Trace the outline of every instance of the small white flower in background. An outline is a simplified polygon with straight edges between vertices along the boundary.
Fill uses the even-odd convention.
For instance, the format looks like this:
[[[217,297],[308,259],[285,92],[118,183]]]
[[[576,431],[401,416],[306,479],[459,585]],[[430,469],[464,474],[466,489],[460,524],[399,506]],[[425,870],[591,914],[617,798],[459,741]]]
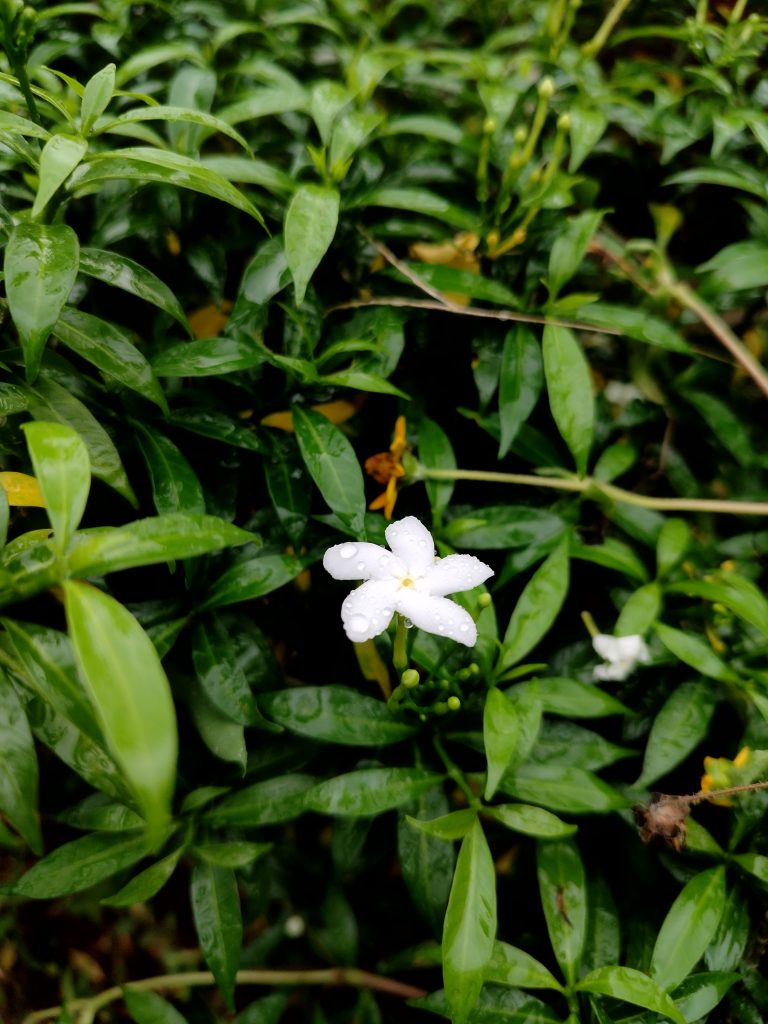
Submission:
[[[634,384],[611,380],[604,387],[603,394],[608,402],[617,406],[624,407],[635,400],[642,400],[645,396]]]
[[[641,635],[634,635],[618,637],[605,634],[598,634],[592,638],[593,647],[598,655],[604,660],[605,664],[597,666],[593,669],[593,678],[602,681],[622,681],[635,670],[638,663],[647,663],[650,659],[650,653]]]
[[[431,534],[417,518],[410,516],[387,526],[385,535],[391,551],[381,546],[365,542],[348,542],[330,547],[323,559],[324,568],[337,580],[366,580],[342,604],[342,619],[347,636],[355,643],[373,638],[387,628],[396,611],[420,628],[472,647],[477,641],[477,631],[474,621],[467,611],[448,599],[444,595],[474,588],[494,574],[492,569],[474,556],[455,554],[438,560]]]

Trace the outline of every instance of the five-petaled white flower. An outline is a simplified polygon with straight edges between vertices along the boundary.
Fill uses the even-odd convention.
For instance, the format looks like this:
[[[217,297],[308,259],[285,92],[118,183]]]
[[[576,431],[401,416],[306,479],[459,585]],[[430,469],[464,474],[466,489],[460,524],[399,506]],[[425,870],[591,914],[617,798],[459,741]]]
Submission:
[[[650,653],[641,635],[634,635],[618,637],[605,634],[598,634],[591,640],[597,655],[604,659],[605,664],[597,666],[593,669],[593,679],[605,681],[622,681],[633,672],[638,663],[646,663],[650,661]]]
[[[448,599],[444,595],[474,588],[494,574],[492,569],[474,556],[457,553],[437,560],[432,535],[417,518],[410,516],[388,525],[385,535],[391,551],[381,546],[365,542],[348,542],[333,546],[324,554],[323,565],[334,578],[340,580],[366,580],[343,602],[341,615],[347,636],[354,642],[365,641],[384,631],[396,611],[420,628],[470,646],[476,643],[477,631],[474,621],[467,611]]]

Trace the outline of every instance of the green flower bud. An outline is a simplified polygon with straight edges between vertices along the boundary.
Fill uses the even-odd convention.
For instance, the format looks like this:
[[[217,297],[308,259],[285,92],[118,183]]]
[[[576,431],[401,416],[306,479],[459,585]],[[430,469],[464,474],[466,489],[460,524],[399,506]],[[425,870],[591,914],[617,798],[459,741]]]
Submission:
[[[547,76],[539,82],[537,89],[539,96],[543,99],[549,99],[554,95],[555,89],[555,85],[553,80],[551,77]]]
[[[448,710],[455,711],[460,710],[461,704],[460,700],[457,696],[453,695],[448,698],[447,703]]]
[[[478,597],[477,601],[478,607],[482,609],[486,608],[490,606],[492,602],[492,598],[490,594],[486,593],[481,593]]]
[[[558,118],[557,123],[557,128],[564,131],[570,129],[571,125],[571,118],[568,113],[564,113]]]
[[[524,143],[527,138],[527,131],[525,127],[521,126],[516,128],[513,136],[514,142],[519,145]]]
[[[419,684],[420,678],[418,671],[414,669],[406,669],[401,676],[401,685],[407,689],[412,689]]]
[[[433,711],[438,715],[443,715],[447,713],[448,709],[447,703],[442,701],[437,701],[433,706]]]

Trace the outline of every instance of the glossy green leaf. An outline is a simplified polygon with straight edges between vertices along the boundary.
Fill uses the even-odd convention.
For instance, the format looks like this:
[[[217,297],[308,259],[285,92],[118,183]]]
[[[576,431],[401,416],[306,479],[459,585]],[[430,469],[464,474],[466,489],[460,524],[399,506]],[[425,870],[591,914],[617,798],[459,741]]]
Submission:
[[[213,612],[198,619],[192,638],[192,658],[196,674],[204,693],[219,710],[235,722],[245,725],[254,723],[260,716],[246,675],[238,663],[232,639],[224,621]]]
[[[13,890],[16,895],[38,899],[52,899],[82,891],[136,863],[149,854],[151,843],[145,833],[105,833],[101,832],[82,837],[59,847],[36,864],[14,884]]]
[[[735,971],[729,972],[703,972],[691,975],[674,991],[674,1000],[686,1022],[710,1019],[708,1016],[722,1000],[728,992],[742,977]]]
[[[590,154],[604,133],[608,123],[607,118],[600,108],[578,102],[569,108],[570,125],[569,129],[570,137],[570,156],[568,168],[571,173],[578,169],[583,162]]]
[[[456,459],[450,439],[440,426],[429,418],[421,417],[418,426],[418,446],[419,454],[425,465],[439,469],[456,469]],[[425,480],[425,486],[429,500],[434,524],[439,524],[442,516],[449,505],[454,488],[454,481]]]
[[[221,337],[180,343],[164,350],[152,363],[153,372],[160,377],[205,377],[222,375],[253,368],[264,361],[264,349],[250,340]]]
[[[506,772],[500,787],[503,792],[518,799],[557,811],[570,814],[599,813],[623,808],[628,805],[628,800],[620,793],[593,773],[574,766],[566,774],[561,765],[530,765]]]
[[[74,285],[78,270],[79,256],[79,243],[75,232],[67,225],[45,225],[30,221],[22,221],[13,228],[6,246],[4,262],[5,287],[11,316],[18,331],[24,357],[27,379],[32,382],[37,377],[45,344]]]
[[[498,457],[502,458],[508,451],[518,434],[521,427],[528,419],[538,400],[544,380],[541,347],[530,328],[518,324],[505,336],[499,379],[499,411],[501,432]]]
[[[599,210],[586,210],[569,221],[556,237],[550,249],[548,283],[551,299],[555,298],[569,280],[575,275],[584,256],[589,242],[600,225],[604,212]]]
[[[224,868],[202,861],[193,866],[190,895],[195,926],[203,955],[212,972],[230,1010],[234,1008],[234,997],[235,975],[239,966],[243,928],[240,902],[234,874],[231,869]]]
[[[669,573],[681,562],[685,555],[691,540],[691,533],[690,528],[685,520],[674,517],[667,518],[657,540],[657,569],[659,577],[665,576]]]
[[[230,826],[251,827],[288,821],[301,814],[306,808],[306,794],[316,786],[317,780],[313,776],[296,773],[290,773],[279,777],[258,782],[228,797],[204,814],[205,821],[213,827]]]
[[[260,213],[241,192],[220,175],[200,165],[198,161],[173,152],[152,147],[131,147],[93,154],[88,162],[73,179],[69,187],[74,196],[90,193],[107,181],[130,181],[138,184],[151,183],[170,185],[204,194],[221,201],[247,214],[263,225],[263,219]]]
[[[68,626],[80,675],[95,706],[105,739],[135,796],[151,833],[156,836],[170,815],[170,803],[175,783],[177,740],[175,714],[169,685],[158,656],[149,638],[129,611],[112,598],[91,586],[76,582],[64,582]]]
[[[544,330],[542,348],[544,371],[551,412],[558,429],[574,458],[578,475],[583,476],[586,472],[587,462],[593,439],[594,423],[594,404],[589,366],[579,343],[569,328],[547,325]]]
[[[90,462],[86,446],[76,431],[70,427],[57,423],[32,422],[23,425],[25,435],[35,475],[43,495],[48,516],[54,532],[54,545],[58,554],[64,554],[84,512],[90,486]]]
[[[167,401],[148,361],[122,330],[101,319],[80,311],[68,309],[62,312],[54,328],[54,334],[67,347],[95,366],[111,380],[137,392],[167,412]]]
[[[138,505],[117,449],[110,436],[85,405],[65,388],[52,379],[44,378],[42,374],[33,386],[28,385],[22,389],[28,397],[30,413],[35,420],[52,421],[67,424],[77,431],[85,443],[88,450],[92,475],[105,482],[134,506]]]
[[[563,1024],[562,1017],[545,1003],[533,996],[520,990],[494,985],[487,985],[480,991],[476,1006],[469,1019],[472,1024]],[[424,1009],[453,1021],[452,1009],[448,1004],[445,992],[435,992],[411,1004],[419,1009]],[[566,1024],[579,1024],[576,1020],[569,1018]]]
[[[403,805],[428,789],[439,784],[444,777],[422,768],[367,768],[339,775],[319,784],[305,796],[305,809],[329,815],[359,817],[374,816]]]
[[[306,467],[325,500],[332,510],[358,537],[364,532],[365,501],[363,478],[359,462],[353,448],[340,429],[319,413],[306,407],[295,405],[293,409],[293,421],[299,448]]]
[[[656,632],[665,647],[680,660],[705,676],[726,683],[739,683],[740,677],[713,652],[710,646],[694,634],[674,628],[662,623],[657,623],[655,627]]]
[[[116,73],[116,83],[119,87],[146,71],[168,62],[190,62],[204,67],[204,61],[198,47],[187,41],[179,41],[152,45],[144,46],[121,64]]]
[[[437,264],[410,262],[409,267],[423,282],[450,298],[458,295],[516,309],[520,307],[520,298],[503,283],[465,269]],[[395,276],[402,281],[402,277],[398,272]]]
[[[308,521],[311,498],[311,486],[303,464],[297,457],[295,446],[288,450],[280,449],[274,459],[264,459],[263,465],[268,491],[276,514],[282,527],[296,550],[299,546]]]
[[[254,431],[226,414],[211,410],[199,408],[175,409],[168,419],[168,423],[172,425],[196,434],[216,440],[234,447],[257,452],[265,452],[265,446]]]
[[[307,559],[286,555],[260,555],[237,563],[216,580],[200,607],[206,609],[221,607],[250,600],[268,594],[289,582],[302,572],[307,563]]]
[[[486,694],[483,718],[483,739],[487,763],[487,771],[484,798],[487,802],[491,800],[505,771],[509,765],[516,752],[519,728],[517,711],[514,704],[510,702],[504,694],[495,687],[491,687]]]
[[[536,543],[543,543],[560,536],[566,528],[564,520],[547,510],[515,505],[502,505],[473,510],[449,521],[442,531],[442,537],[456,549],[506,549],[526,546]]]
[[[413,735],[417,727],[398,719],[385,703],[363,695],[350,688],[336,685],[327,685],[318,687],[297,687],[259,696],[259,706],[265,714],[292,732],[328,742],[354,746],[381,746],[399,742]]]
[[[707,968],[714,972],[728,972],[736,970],[742,964],[746,947],[749,940],[751,926],[748,903],[741,885],[729,885],[723,913],[718,928],[705,952],[704,957]]]
[[[189,333],[190,329],[183,309],[179,301],[169,287],[144,266],[120,254],[96,248],[81,248],[80,253],[79,271],[80,272],[133,295],[157,307],[170,315]]]
[[[576,833],[578,826],[567,823],[543,808],[525,804],[501,804],[493,807],[490,812],[494,818],[506,827],[516,832],[542,839],[557,839],[567,837]]]
[[[123,1001],[132,1020],[137,1024],[187,1024],[186,1020],[179,1011],[163,998],[155,992],[142,990],[126,986],[123,995]]]
[[[491,958],[485,971],[485,981],[514,988],[532,988],[562,991],[562,986],[547,968],[537,960],[524,951],[501,941],[495,941]]]
[[[45,144],[40,155],[38,190],[31,211],[32,220],[38,219],[50,200],[86,155],[88,147],[84,139],[57,133],[51,136]]]
[[[412,213],[424,214],[457,228],[471,231],[477,228],[476,214],[457,205],[426,189],[383,186],[362,193],[351,200],[349,207],[379,207],[402,210]]]
[[[717,695],[711,683],[702,681],[679,684],[673,691],[654,719],[645,752],[642,771],[635,784],[635,788],[647,788],[678,765],[696,748],[706,735],[715,709]]]
[[[102,114],[109,104],[114,94],[116,69],[115,64],[110,63],[92,76],[85,86],[81,102],[81,131],[84,136],[88,135],[96,118]]]
[[[176,445],[163,434],[143,423],[136,422],[134,426],[138,446],[146,463],[150,478],[154,506],[159,515],[187,512],[199,515],[205,515],[205,501],[201,485],[192,468]]]
[[[79,531],[68,555],[69,572],[74,575],[103,575],[110,572],[145,565],[158,564],[220,550],[226,547],[243,544],[253,539],[251,534],[217,517],[197,515],[189,512],[180,512],[135,521],[121,527],[107,527]]]
[[[206,129],[205,135],[217,133],[231,138],[247,151],[251,148],[241,134],[234,129],[227,122],[204,111],[175,106],[158,104],[144,107],[135,107],[125,111],[111,120],[97,124],[98,135],[108,133],[130,124],[147,121],[160,120],[171,124],[190,123]]]
[[[567,592],[569,579],[569,537],[565,537],[537,570],[526,585],[514,609],[504,637],[499,667],[501,671],[517,663],[533,649],[551,628],[562,606]]]
[[[554,842],[539,842],[537,849],[537,872],[542,905],[553,950],[568,983],[572,986],[576,979],[586,935],[587,913],[587,896],[584,869],[577,847],[572,840],[565,839]]]
[[[83,831],[104,831],[113,832],[137,830],[143,828],[143,821],[137,813],[125,804],[114,800],[102,793],[95,793],[58,815],[56,820]]]
[[[682,334],[667,321],[635,307],[628,307],[602,302],[593,302],[578,311],[579,320],[587,324],[619,330],[627,337],[647,343],[665,350],[691,354],[692,349]]]
[[[603,875],[592,875],[587,881],[587,933],[582,958],[582,972],[586,973],[598,967],[617,964],[620,958],[622,948],[621,923],[618,910],[608,885]]]
[[[477,811],[470,808],[466,808],[432,819],[421,819],[406,815],[405,819],[410,826],[427,834],[446,841],[452,841],[458,839],[463,839],[472,826],[477,817]]]
[[[310,279],[333,241],[338,221],[340,196],[336,190],[315,185],[301,185],[296,191],[286,211],[284,233],[284,241],[287,263],[292,275],[296,293],[296,301],[299,306],[303,301]]]
[[[451,1019],[457,1024],[465,1024],[477,1002],[494,948],[497,924],[495,873],[493,860],[480,823],[476,820],[461,844],[445,919],[442,940],[443,962],[443,974],[446,996],[451,1009]]]
[[[723,248],[707,261],[696,268],[699,273],[710,273],[711,284],[719,290],[738,290],[765,287],[768,283],[768,245],[758,239],[733,243]]]
[[[283,114],[291,111],[304,109],[307,104],[307,93],[299,86],[287,83],[278,87],[250,88],[246,97],[219,110],[219,117],[231,125],[253,120],[275,114]]]
[[[444,820],[449,816],[449,801],[441,788],[433,787],[421,793],[403,808],[409,814],[401,814],[398,821],[397,840],[398,858],[407,889],[415,906],[429,924],[434,935],[439,936],[442,929],[454,872],[455,858],[453,843],[431,833],[427,830],[432,822]],[[421,824],[415,825],[417,819]]]
[[[196,678],[189,681],[185,695],[192,718],[202,740],[214,756],[226,762],[237,764],[244,775],[247,763],[247,752],[243,725],[235,722],[216,707],[208,698]]]
[[[615,570],[641,583],[647,582],[648,572],[642,561],[631,547],[616,538],[606,538],[602,543],[594,545],[582,544],[573,536],[570,545],[570,555],[572,559],[583,560]]]
[[[696,874],[685,886],[672,905],[660,929],[653,952],[651,964],[651,976],[659,987],[666,990],[673,988],[685,978],[702,957],[718,927],[726,903],[725,872],[724,867],[714,867]]]
[[[269,852],[273,848],[273,843],[262,843],[239,841],[228,841],[224,842],[197,843],[194,852],[207,862],[216,866],[233,869],[246,867]]]
[[[662,593],[657,582],[648,583],[634,591],[623,604],[615,626],[614,632],[617,637],[646,634],[658,617],[661,609]]]
[[[637,462],[638,452],[629,444],[618,443],[610,445],[602,451],[592,471],[593,479],[610,482],[625,474]]]
[[[768,637],[768,601],[758,586],[750,580],[729,571],[718,579],[698,580],[688,580],[668,585],[667,592],[680,593],[695,598],[701,598],[723,605]]]
[[[538,678],[535,682],[536,694],[545,712],[572,718],[595,718],[618,714],[630,714],[630,709],[611,695],[604,692],[597,685],[574,680],[556,677]],[[532,685],[525,683],[519,685],[516,690]]]
[[[670,997],[645,974],[632,968],[616,966],[605,966],[596,969],[581,979],[576,986],[579,991],[591,992],[631,1003],[661,1014],[679,1024],[686,1024],[686,1019]]]
[[[171,853],[157,861],[132,878],[120,889],[110,896],[104,898],[100,901],[103,905],[119,907],[129,906],[151,899],[167,883],[174,871],[184,850],[182,845]]]
[[[34,743],[23,705],[5,673],[0,669],[0,812],[5,816],[37,855],[42,852],[42,838],[37,813],[38,779],[38,767]]]

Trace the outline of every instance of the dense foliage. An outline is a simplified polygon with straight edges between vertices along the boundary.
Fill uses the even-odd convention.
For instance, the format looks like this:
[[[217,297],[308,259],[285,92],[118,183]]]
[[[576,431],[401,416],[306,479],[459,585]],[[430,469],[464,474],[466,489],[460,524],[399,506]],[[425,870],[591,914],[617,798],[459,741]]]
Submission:
[[[763,790],[707,799],[708,792],[762,780],[768,766],[768,635],[765,425],[768,261],[768,20],[744,1],[580,0],[308,0],[92,0],[54,5],[0,0],[0,238],[4,251],[0,401],[0,850],[0,1014],[9,1021],[135,1020],[137,1024],[418,1021],[436,1014],[457,1023],[759,1022],[768,1019],[765,949],[768,849]],[[430,554],[427,526],[440,557],[472,553],[494,571],[489,580],[473,559],[422,565],[404,614],[376,632],[325,553],[340,544],[366,579],[389,519]],[[452,640],[427,616],[446,608]],[[698,798],[650,800],[654,790]]]

